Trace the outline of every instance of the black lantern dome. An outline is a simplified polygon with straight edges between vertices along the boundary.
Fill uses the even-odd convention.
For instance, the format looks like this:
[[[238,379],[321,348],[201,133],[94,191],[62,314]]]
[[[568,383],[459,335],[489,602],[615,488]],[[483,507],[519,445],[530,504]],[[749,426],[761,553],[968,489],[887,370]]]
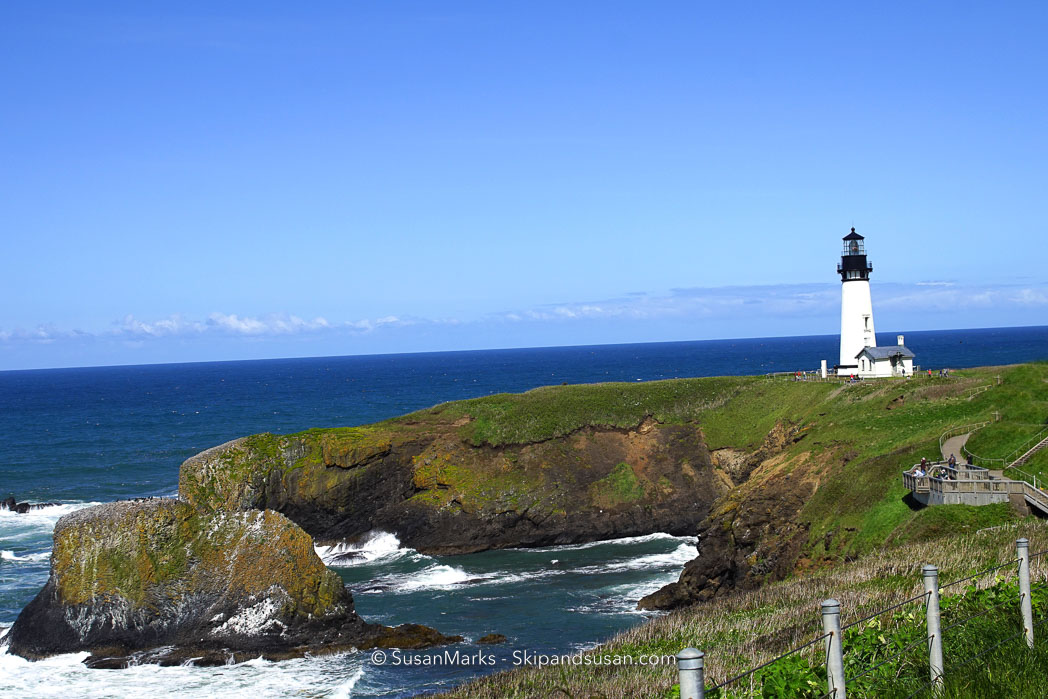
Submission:
[[[837,271],[841,276],[842,282],[855,281],[868,281],[870,272],[872,272],[872,264],[867,262],[864,241],[864,237],[856,233],[853,226],[850,233],[842,239],[844,244],[840,262],[837,267]]]

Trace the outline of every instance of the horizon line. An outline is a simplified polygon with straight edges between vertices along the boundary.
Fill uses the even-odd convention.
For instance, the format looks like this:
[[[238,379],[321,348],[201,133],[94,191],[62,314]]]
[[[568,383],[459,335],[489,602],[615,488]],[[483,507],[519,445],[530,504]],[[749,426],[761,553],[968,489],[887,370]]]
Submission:
[[[426,350],[403,352],[377,352],[341,355],[308,355],[242,359],[223,359],[179,362],[128,363],[5,369],[0,369],[0,374],[30,372],[63,371],[81,369],[96,369],[201,365],[304,360],[341,359],[364,357],[389,357],[522,350],[565,349],[594,347],[621,347],[625,346],[743,341],[768,339],[773,340],[833,337],[839,337],[839,332],[825,334],[762,336],[652,341],[566,345],[543,345],[507,347],[489,347],[446,350]],[[1020,326],[1001,326],[974,328],[957,328],[921,330],[886,331],[875,333],[879,335],[892,335],[916,333],[943,333],[969,331],[1014,330],[1048,328],[1048,325],[1024,325]]]

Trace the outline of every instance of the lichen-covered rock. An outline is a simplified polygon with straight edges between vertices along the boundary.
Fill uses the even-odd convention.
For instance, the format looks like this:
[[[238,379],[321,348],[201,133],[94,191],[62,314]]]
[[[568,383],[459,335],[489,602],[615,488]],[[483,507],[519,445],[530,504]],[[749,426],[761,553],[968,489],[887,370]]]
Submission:
[[[180,470],[179,495],[203,511],[267,508],[284,513],[319,541],[351,540],[374,530],[393,532],[403,544],[430,554],[459,554],[495,548],[568,544],[662,532],[690,535],[707,514],[712,503],[733,486],[729,478],[717,474],[701,432],[696,424],[662,424],[649,417],[630,428],[587,426],[568,434],[536,442],[493,447],[463,439],[464,422],[397,423],[310,431],[284,436],[268,434],[250,436],[208,450],[185,461]]]
[[[21,613],[9,634],[10,652],[32,659],[73,651],[94,651],[98,667],[118,666],[130,654],[156,648],[149,659],[161,663],[164,657],[236,658],[247,653],[277,658],[299,655],[307,651],[370,646],[377,642],[395,643],[396,631],[366,622],[354,613],[352,597],[337,574],[325,567],[313,549],[311,537],[287,518],[273,511],[236,511],[202,514],[187,504],[170,498],[111,503],[77,511],[62,518],[55,527],[50,579],[40,593]],[[430,644],[445,638],[435,632]]]

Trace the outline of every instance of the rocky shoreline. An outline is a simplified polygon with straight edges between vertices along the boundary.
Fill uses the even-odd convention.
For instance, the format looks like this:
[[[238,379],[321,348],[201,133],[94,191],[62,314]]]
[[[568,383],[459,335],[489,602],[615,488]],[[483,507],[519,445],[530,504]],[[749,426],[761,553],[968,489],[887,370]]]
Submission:
[[[0,501],[0,511],[9,511],[21,514],[25,514],[37,510],[58,505],[54,503],[47,502],[43,503],[18,502],[12,495],[7,498]]]
[[[164,664],[218,664],[262,656],[274,660],[318,653],[377,647],[424,647],[461,641],[461,636],[446,636],[428,627],[405,625],[394,628],[366,622],[355,613],[352,596],[334,571],[327,569],[316,555],[309,536],[283,515],[270,511],[203,514],[174,498],[114,502],[79,510],[61,518],[55,527],[50,580],[22,612],[6,637],[11,653],[34,660],[62,653],[89,651],[89,666],[108,669],[143,661]]]
[[[514,442],[489,443],[479,437],[467,404],[451,404],[376,425],[308,431],[290,435],[257,434],[216,446],[184,461],[179,473],[179,499],[156,499],[110,503],[67,514],[55,527],[50,579],[7,634],[11,652],[32,659],[65,652],[89,651],[91,667],[120,667],[134,662],[216,664],[259,656],[273,660],[317,653],[376,647],[425,647],[463,640],[416,624],[392,628],[366,622],[355,613],[351,594],[314,552],[313,541],[358,542],[380,530],[395,535],[403,545],[427,554],[456,554],[503,548],[566,545],[652,534],[700,535],[700,556],[687,564],[679,580],[640,601],[641,609],[667,609],[699,602],[732,588],[755,586],[788,573],[804,534],[795,523],[796,512],[813,486],[809,479],[795,477],[780,486],[752,476],[805,436],[799,427],[779,420],[752,453],[730,448],[711,450],[697,420],[662,422],[650,412],[628,427],[584,423],[562,432]],[[562,390],[608,391],[599,387]]]

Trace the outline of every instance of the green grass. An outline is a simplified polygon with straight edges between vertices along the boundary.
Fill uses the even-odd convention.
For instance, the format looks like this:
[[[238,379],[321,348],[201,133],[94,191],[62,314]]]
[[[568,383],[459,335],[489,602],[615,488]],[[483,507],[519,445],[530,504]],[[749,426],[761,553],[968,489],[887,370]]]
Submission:
[[[986,426],[974,433],[965,446],[968,451],[983,459],[991,459],[1016,458],[1036,442],[1031,441],[1045,429],[1046,425],[1039,423],[1013,423],[1004,421]],[[978,457],[976,463],[980,463]]]
[[[957,505],[922,508],[912,513],[910,519],[896,527],[888,543],[897,544],[931,540],[937,538],[965,534],[982,529],[999,526],[1018,521],[1020,517],[1008,503],[996,503],[989,505],[979,506]]]
[[[1048,549],[1048,523],[1028,521],[876,550],[850,564],[822,570],[748,591],[741,591],[659,617],[615,637],[591,652],[635,657],[675,653],[689,645],[705,651],[708,687],[766,662],[821,635],[819,608],[821,600],[831,597],[840,600],[844,625],[922,593],[921,567],[925,562],[938,565],[942,586],[1013,558],[1015,538],[1029,537],[1032,553]],[[959,662],[987,649],[1018,630],[1014,567],[977,577],[971,584],[946,587],[943,596],[946,679],[949,697],[1042,697],[1048,662],[1048,624],[1039,627],[1036,653],[1028,653],[1021,643],[1006,643],[986,656],[994,660],[958,667]],[[672,697],[677,674],[674,667],[655,667],[636,664],[596,670],[587,667],[523,668],[477,679],[449,692],[449,696],[464,699],[522,698],[536,696],[595,697]],[[923,604],[916,602],[845,630],[844,647],[848,677],[856,675],[921,636],[924,627]],[[818,697],[826,692],[825,676],[820,669],[824,652],[818,644],[757,674],[754,684],[740,683],[723,697]],[[849,697],[904,697],[918,689],[928,672],[921,643],[917,647],[850,686]],[[1033,559],[1032,578],[1040,584],[1035,595],[1035,617],[1045,618],[1048,601],[1048,555]],[[952,629],[945,627],[1000,602],[998,611]]]
[[[397,420],[411,422],[437,415],[446,420],[468,417],[471,421],[461,428],[463,436],[474,445],[498,446],[539,442],[573,433],[580,429],[593,426],[626,429],[636,427],[648,416],[665,423],[685,422],[727,402],[739,390],[761,380],[753,377],[717,377],[630,383],[612,383],[543,387],[519,394],[503,394],[445,404]]]
[[[899,474],[921,458],[939,459],[939,436],[950,427],[989,419],[994,411],[1029,417],[1048,418],[1048,362],[1008,367],[996,367],[956,371],[952,379],[915,379],[908,382],[870,383],[855,391],[850,388],[822,407],[812,420],[807,441],[847,450],[848,461],[830,470],[802,511],[801,518],[809,527],[810,540],[807,552],[811,557],[853,557],[889,541],[908,541],[935,535],[950,526],[982,526],[988,520],[999,523],[1013,518],[1002,508],[965,508],[952,514],[916,511],[907,499]],[[991,383],[995,386],[968,401],[970,387]],[[891,399],[902,395],[905,399],[893,405]],[[996,376],[1001,376],[1001,385],[996,385]]]
[[[616,506],[640,500],[645,497],[645,484],[639,479],[630,465],[625,463],[620,463],[606,476],[590,485],[590,497],[592,502],[599,507],[611,509]]]
[[[930,515],[917,515],[907,502],[899,473],[924,457],[938,459],[939,436],[949,428],[1002,416],[1002,420],[974,434],[970,446],[1004,452],[1048,419],[1048,363],[958,370],[949,378],[870,381],[850,384],[757,377],[719,377],[646,382],[553,386],[516,394],[502,394],[445,404],[370,426],[314,430],[287,436],[261,435],[249,438],[241,450],[231,450],[227,467],[240,481],[269,469],[288,440],[301,440],[306,449],[295,462],[278,464],[283,470],[334,460],[345,466],[363,462],[401,439],[413,439],[428,431],[440,434],[456,431],[469,445],[504,449],[509,497],[524,501],[535,483],[513,478],[512,447],[560,438],[586,428],[631,430],[650,418],[662,423],[696,425],[711,449],[730,448],[752,453],[772,434],[790,433],[797,442],[786,444],[782,462],[791,477],[812,479],[819,486],[804,503],[799,522],[807,528],[810,538],[803,554],[816,560],[852,558],[891,540],[904,541],[926,536],[951,525]],[[442,467],[449,503],[459,494],[476,503],[496,491],[478,487],[476,477],[451,464]],[[653,483],[617,483],[628,474],[622,471],[596,486],[598,500],[629,502]],[[1029,463],[1026,471],[1048,478],[1048,449]],[[206,482],[198,487],[208,498],[223,501],[224,492],[208,493]],[[750,487],[761,487],[759,479],[736,494],[744,502]],[[984,515],[964,514],[978,525]],[[972,397],[973,390],[988,385],[992,387]],[[423,481],[431,475],[421,468]]]
[[[610,385],[595,390],[590,399],[629,400],[612,423],[603,407],[594,414],[603,424],[634,425],[646,415],[698,424],[711,448],[756,449],[776,425],[792,425],[793,442],[768,466],[731,494],[745,504],[746,494],[779,469],[818,482],[798,517],[810,533],[802,554],[816,562],[816,571],[666,615],[617,637],[598,650],[630,654],[675,653],[689,644],[707,651],[707,664],[715,677],[725,678],[818,635],[817,601],[831,595],[845,602],[846,621],[918,592],[920,563],[938,563],[947,582],[1009,557],[1015,537],[1023,533],[1035,540],[1034,551],[1048,548],[1045,524],[1020,518],[1007,504],[921,508],[908,499],[900,474],[923,457],[939,459],[939,436],[949,428],[990,419],[997,410],[1006,419],[1037,425],[1048,419],[1048,363],[955,371],[950,379],[920,379],[839,384],[766,379],[726,380],[722,383]],[[561,669],[558,674],[526,669],[479,680],[451,693],[458,697],[593,696],[661,696],[672,687],[673,674],[651,669],[630,668],[600,675]],[[499,398],[491,404],[456,405],[457,415],[487,415],[482,432],[470,433],[474,441],[531,438],[568,432],[587,422],[586,401],[572,403],[571,418],[553,426],[533,423],[525,429],[521,411],[551,409],[562,404],[555,393],[579,387],[556,387],[549,394]],[[1024,682],[1048,668],[1041,657],[1018,656],[1011,676],[985,678],[985,667],[964,669],[948,679],[957,696],[1008,696],[980,686],[999,687],[1025,697]],[[968,643],[990,638],[1004,626],[982,628]],[[992,387],[969,399],[973,388],[993,383]],[[1039,560],[1039,577],[1046,580],[1045,561]],[[1009,437],[1002,431],[996,438],[1002,445]],[[1015,654],[1006,643],[1000,652]],[[689,400],[688,391],[702,394]]]
[[[351,462],[418,433],[456,430],[466,442],[478,447],[508,447],[556,439],[586,428],[633,430],[649,418],[663,423],[696,425],[710,447],[754,451],[780,425],[800,440],[787,446],[782,460],[792,477],[815,479],[819,487],[805,502],[799,521],[808,528],[809,541],[803,554],[817,560],[853,558],[888,541],[906,541],[929,536],[951,525],[933,515],[916,514],[905,498],[900,473],[922,457],[937,460],[940,434],[952,427],[987,420],[996,412],[1005,418],[974,435],[970,444],[1003,449],[1027,434],[1015,425],[1035,426],[1048,420],[1048,362],[1021,365],[958,370],[950,378],[868,381],[855,384],[792,381],[786,378],[728,377],[544,387],[519,394],[503,394],[443,404],[371,426],[306,431],[286,438],[269,435],[255,436],[235,469],[254,472],[259,462],[273,458],[281,439],[300,438],[309,447],[292,467],[318,462],[322,451]],[[469,473],[454,472],[450,463],[443,469],[449,503],[460,492],[474,502],[487,497]],[[629,501],[644,487],[659,487],[649,483],[616,484],[600,483],[598,498]],[[513,499],[527,499],[530,483],[512,479],[506,484]],[[1047,450],[1028,464],[1033,473],[1048,477]],[[978,526],[987,514],[963,514]],[[512,448],[505,450],[508,471],[512,476]],[[974,388],[992,386],[969,400]],[[996,521],[1008,519],[994,510]],[[744,500],[748,493],[744,488],[737,496]]]
[[[982,589],[972,587],[941,599],[944,670],[944,697],[1044,697],[1044,677],[1048,667],[1048,639],[1029,649],[1021,633],[1018,585],[1013,578]],[[844,671],[849,695],[864,697],[907,698],[914,694],[932,697],[926,637],[927,629],[923,603],[914,603],[899,611],[890,612],[843,631]],[[822,652],[793,655],[756,672],[752,681],[733,684],[707,694],[708,699],[750,699],[754,697],[789,697],[815,699],[824,695],[828,687]],[[1048,585],[1039,583],[1032,586],[1035,625],[1048,619],[1044,612],[1048,599]],[[672,689],[667,695],[680,697]]]

